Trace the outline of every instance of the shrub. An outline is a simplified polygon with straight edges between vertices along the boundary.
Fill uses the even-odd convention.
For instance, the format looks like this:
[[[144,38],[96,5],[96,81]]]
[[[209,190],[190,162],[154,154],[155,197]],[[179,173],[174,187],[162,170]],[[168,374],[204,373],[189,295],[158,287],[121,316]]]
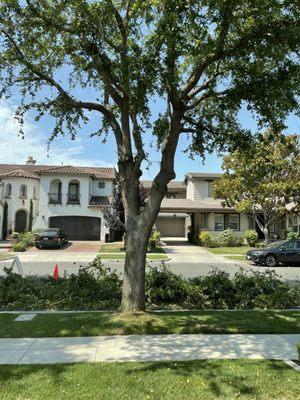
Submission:
[[[13,252],[24,252],[26,250],[27,244],[21,241],[22,242],[15,243],[12,247]]]
[[[163,262],[160,267],[151,267],[149,271],[146,276],[146,293],[147,301],[151,304],[159,305],[164,304],[179,304],[186,298],[187,292],[184,280],[181,276],[176,274],[172,273],[166,265]]]
[[[246,230],[244,234],[244,237],[248,245],[252,247],[256,247],[255,246],[258,241],[258,233],[254,230]]]
[[[87,268],[80,268],[78,274],[73,274],[63,277],[56,281],[50,276],[46,277],[32,276],[23,277],[18,274],[12,272],[12,269],[6,269],[6,276],[0,276],[0,309],[25,309],[29,310],[48,309],[67,310],[115,309],[120,306],[121,298],[121,280],[118,274],[103,266],[100,258],[97,257]]]
[[[152,248],[159,247],[160,243],[161,235],[159,231],[153,231],[149,239],[149,247]]]
[[[260,272],[245,272],[241,270],[232,279],[227,272],[214,269],[208,275],[187,279],[170,271],[163,263],[160,267],[150,268],[146,275],[146,299],[148,308],[165,308],[206,309],[253,309],[284,308],[299,305],[300,301],[300,287],[292,286],[280,280],[278,276],[272,271]],[[89,310],[116,309],[121,305],[122,282],[118,274],[103,266],[100,257],[96,257],[86,268],[81,267],[78,273],[65,276],[56,281],[51,277],[28,276],[24,277],[11,271],[13,269],[6,269],[6,276],[0,276],[0,309],[23,310],[55,309],[60,310]]]
[[[227,229],[222,232],[219,235],[217,241],[218,239],[218,244],[222,247],[231,247],[238,246],[242,245],[242,239],[236,236],[236,235],[233,230],[229,229]]]
[[[297,232],[289,231],[286,236],[287,239],[293,239],[291,240],[296,239],[299,237],[299,236]]]
[[[206,247],[215,247],[215,242],[210,232],[206,231],[202,231],[199,236],[200,244]]]
[[[35,233],[31,232],[28,232],[24,233],[20,233],[18,237],[18,241],[23,243],[26,244],[26,248],[28,246],[34,246],[35,238]]]
[[[271,308],[286,308],[299,301],[299,289],[292,287],[287,283],[282,281],[275,271],[267,270],[265,272],[255,271],[249,271],[245,272],[242,270],[234,275],[234,284],[236,291],[235,298],[236,308],[241,309],[245,309],[260,308],[264,309]]]
[[[217,269],[214,269],[206,276],[195,278],[190,280],[191,283],[196,285],[202,287],[203,292],[209,302],[209,308],[216,309],[227,309],[234,308],[234,300],[235,290],[234,285],[228,273]]]

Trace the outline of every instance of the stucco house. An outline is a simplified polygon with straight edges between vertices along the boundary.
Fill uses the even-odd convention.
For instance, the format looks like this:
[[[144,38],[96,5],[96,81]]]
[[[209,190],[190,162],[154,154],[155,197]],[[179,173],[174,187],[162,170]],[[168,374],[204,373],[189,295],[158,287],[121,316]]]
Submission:
[[[222,200],[214,199],[212,195],[212,185],[214,181],[220,178],[223,174],[215,173],[200,173],[190,172],[185,175],[185,182],[179,182],[173,181],[168,186],[168,192],[162,202],[160,212],[156,222],[156,226],[163,236],[186,236],[188,231],[201,232],[201,230],[209,231],[214,238],[224,230],[230,228],[236,233],[236,235],[242,237],[247,229],[256,229],[260,237],[263,237],[262,233],[256,225],[253,217],[249,214],[238,213],[234,208],[227,207]],[[292,231],[300,233],[300,216],[289,216],[289,206],[285,217],[275,222],[270,228],[270,235],[274,238],[284,238],[287,231]],[[145,187],[151,187],[148,182]]]
[[[0,226],[2,235],[3,211],[4,202],[8,203],[8,229],[10,233],[15,231],[19,232],[26,231],[28,227],[30,204],[31,199],[33,204],[33,228],[61,227],[70,234],[70,239],[77,240],[103,240],[108,232],[103,219],[103,211],[106,207],[110,207],[114,181],[114,168],[90,167],[55,166],[38,165],[30,156],[25,165],[16,165],[0,164],[0,213]]]
[[[0,164],[0,235],[2,234],[3,214],[3,206],[6,201],[8,205],[8,233],[26,231],[28,227],[30,204],[31,199],[33,206],[33,228],[61,227],[70,234],[70,239],[77,240],[104,240],[109,231],[104,224],[103,211],[111,206],[111,202],[115,180],[115,172],[113,168],[94,167],[54,166],[38,165],[30,156],[24,165],[6,164]],[[246,229],[257,229],[251,215],[238,213],[234,208],[226,207],[223,201],[214,199],[212,195],[212,183],[222,175],[217,173],[187,173],[184,182],[178,181],[170,182],[157,219],[155,225],[163,236],[176,237],[186,237],[189,229],[199,232],[207,229],[214,237],[227,228],[234,230],[238,236],[243,236]],[[270,234],[280,239],[287,230],[300,232],[300,216],[291,216],[287,213],[286,218],[273,224]],[[153,181],[143,181],[142,183],[146,191],[150,190]]]

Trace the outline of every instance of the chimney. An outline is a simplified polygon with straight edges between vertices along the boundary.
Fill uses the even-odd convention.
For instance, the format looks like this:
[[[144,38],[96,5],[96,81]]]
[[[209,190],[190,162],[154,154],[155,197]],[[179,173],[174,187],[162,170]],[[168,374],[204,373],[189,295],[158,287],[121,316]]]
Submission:
[[[34,160],[32,156],[28,156],[28,158],[26,162],[26,165],[35,165],[36,164],[36,160]]]

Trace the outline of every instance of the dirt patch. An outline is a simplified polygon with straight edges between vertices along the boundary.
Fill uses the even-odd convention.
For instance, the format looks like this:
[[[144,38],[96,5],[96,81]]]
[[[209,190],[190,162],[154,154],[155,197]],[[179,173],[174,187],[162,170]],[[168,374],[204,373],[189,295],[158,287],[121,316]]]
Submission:
[[[35,247],[31,247],[26,251],[33,252],[38,252],[49,251],[54,250],[52,251],[69,252],[76,252],[85,253],[83,252],[92,253],[97,253],[99,250],[101,243],[100,241],[71,241],[66,245],[61,248],[62,249],[56,248],[52,248],[38,249]]]

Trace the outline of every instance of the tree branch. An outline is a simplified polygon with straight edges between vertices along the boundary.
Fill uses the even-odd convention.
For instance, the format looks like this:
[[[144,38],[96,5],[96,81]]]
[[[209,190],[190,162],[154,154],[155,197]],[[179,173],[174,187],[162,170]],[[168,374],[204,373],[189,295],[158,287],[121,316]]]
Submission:
[[[233,13],[232,6],[227,4],[224,11],[219,35],[216,41],[216,49],[213,55],[208,57],[201,63],[197,65],[186,82],[184,86],[181,91],[181,98],[186,99],[191,90],[195,87],[203,73],[208,66],[214,62],[218,60],[223,56],[224,44],[229,31],[232,15]]]
[[[60,95],[68,101],[71,106],[78,109],[80,108],[85,109],[90,111],[92,110],[100,112],[107,119],[115,133],[117,143],[118,147],[122,145],[123,141],[121,129],[112,111],[106,106],[99,103],[89,102],[84,102],[73,98],[55,79],[39,69],[36,65],[31,62],[27,60],[21,49],[12,36],[4,29],[0,26],[0,32],[2,32],[13,46],[17,54],[19,61],[25,66],[29,69],[29,71],[35,75],[41,80],[47,82],[51,86],[57,89]]]

